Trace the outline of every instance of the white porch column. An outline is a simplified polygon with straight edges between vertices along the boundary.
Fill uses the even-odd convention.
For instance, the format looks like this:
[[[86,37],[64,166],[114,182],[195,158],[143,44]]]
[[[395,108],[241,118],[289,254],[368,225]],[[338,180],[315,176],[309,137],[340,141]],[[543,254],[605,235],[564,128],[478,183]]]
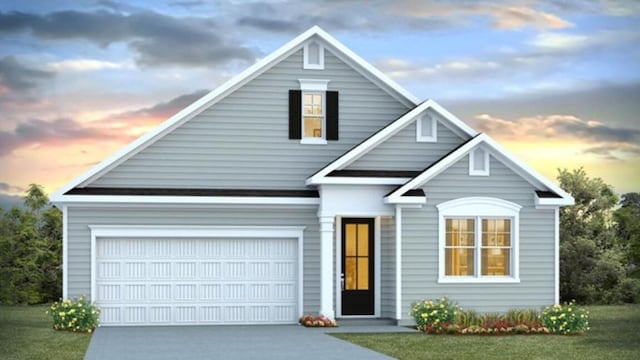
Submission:
[[[334,274],[333,269],[333,254],[334,232],[334,216],[319,216],[320,224],[320,265],[321,269],[320,273],[321,277],[320,282],[320,314],[332,319],[335,318],[334,306],[333,281]]]
[[[396,204],[395,211],[395,270],[396,279],[395,277],[396,293],[396,320],[402,320],[402,210],[400,206]]]

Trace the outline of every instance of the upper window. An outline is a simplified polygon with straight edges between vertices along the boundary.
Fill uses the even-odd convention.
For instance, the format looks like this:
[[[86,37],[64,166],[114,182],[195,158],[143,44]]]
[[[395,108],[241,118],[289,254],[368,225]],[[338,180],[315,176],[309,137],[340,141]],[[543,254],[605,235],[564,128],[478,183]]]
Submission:
[[[339,139],[338,125],[339,119],[339,99],[337,91],[330,91],[327,89],[329,80],[315,79],[298,79],[300,86],[300,90],[289,90],[289,139],[296,139],[305,144],[327,144],[327,140],[332,140],[334,141]]]
[[[417,123],[416,128],[417,132],[416,140],[419,142],[437,142],[437,123],[436,119],[426,114],[417,119]]]
[[[440,259],[439,282],[519,282],[518,241],[519,205],[499,199],[489,198],[464,198],[450,201],[438,205],[440,233]]]
[[[324,93],[316,92],[303,92],[302,101],[303,101],[302,108],[302,117],[303,139],[324,139],[325,118],[324,111],[325,107],[324,102]]]
[[[489,152],[488,152],[482,148],[477,148],[470,152],[469,157],[469,175],[474,176],[489,176],[490,170]]]
[[[324,49],[322,45],[315,41],[307,43],[304,47],[303,56],[304,60],[303,69],[309,69],[320,70],[324,69]]]

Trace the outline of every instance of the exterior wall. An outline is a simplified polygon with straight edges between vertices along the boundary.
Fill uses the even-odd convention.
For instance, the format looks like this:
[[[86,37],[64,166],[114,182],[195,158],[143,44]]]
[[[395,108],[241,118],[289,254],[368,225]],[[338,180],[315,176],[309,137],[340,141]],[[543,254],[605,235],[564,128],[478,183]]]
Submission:
[[[305,179],[376,131],[394,120],[407,111],[407,107],[325,49],[325,70],[302,70],[303,52],[299,50],[222,100],[94,181],[88,186],[101,187],[239,188],[264,189],[305,189]],[[329,80],[328,90],[339,91],[339,141],[328,141],[327,145],[302,145],[299,140],[288,140],[288,89],[299,89],[300,78]]]
[[[381,277],[381,318],[395,318],[396,293],[395,284],[395,217],[381,217],[381,242],[380,246],[381,254],[381,267],[380,271]]]
[[[411,304],[419,300],[447,296],[458,303],[464,308],[472,309],[482,312],[502,312],[514,308],[536,308],[554,303],[554,210],[536,210],[533,200],[534,188],[517,174],[492,157],[490,164],[490,177],[469,177],[468,172],[468,155],[427,183],[423,188],[427,196],[427,204],[420,208],[403,208],[402,226],[403,246],[402,264],[403,268],[402,300],[403,322],[413,322],[408,315]],[[524,206],[520,211],[520,283],[488,284],[438,284],[438,219],[437,204],[454,199],[472,196],[483,196],[500,198]]]
[[[439,121],[437,127],[437,142],[417,142],[416,139],[417,122],[413,122],[393,136],[367,153],[346,168],[350,170],[413,170],[418,171],[427,167],[458,146],[468,138],[462,138],[450,130]],[[439,118],[433,112],[435,118]]]
[[[258,226],[305,226],[303,243],[304,263],[304,285],[303,312],[308,313],[317,313],[320,305],[320,249],[317,210],[316,206],[295,207],[228,206],[191,208],[180,207],[176,208],[164,207],[112,207],[68,206],[68,297],[76,297],[84,294],[89,295],[91,290],[91,246],[91,238],[89,225],[219,225]]]

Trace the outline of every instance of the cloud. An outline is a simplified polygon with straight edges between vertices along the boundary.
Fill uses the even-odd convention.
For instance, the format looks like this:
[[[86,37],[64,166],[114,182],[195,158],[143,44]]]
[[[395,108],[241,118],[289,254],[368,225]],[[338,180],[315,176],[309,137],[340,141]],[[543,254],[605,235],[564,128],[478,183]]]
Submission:
[[[583,151],[584,154],[593,154],[609,160],[620,160],[632,158],[636,158],[640,157],[640,146],[636,144],[622,143],[617,144],[607,144],[591,147]]]
[[[594,154],[610,159],[619,159],[630,158],[640,154],[640,148],[637,144],[640,140],[640,129],[625,127],[612,127],[595,120],[584,120],[575,116],[557,114],[542,116],[542,115],[517,118],[513,120],[504,119],[487,114],[476,115],[471,123],[473,127],[482,132],[486,132],[499,139],[512,141],[516,139],[520,142],[542,143],[548,141],[578,142],[588,146],[584,153]]]
[[[0,95],[3,93],[2,89],[21,92],[38,87],[43,82],[52,79],[55,74],[54,72],[37,69],[26,66],[22,64],[13,56],[6,56],[0,59]]]
[[[8,155],[18,149],[31,146],[54,145],[63,145],[69,142],[98,141],[103,141],[106,139],[131,139],[131,137],[121,132],[113,131],[107,128],[97,128],[86,125],[74,120],[66,118],[58,118],[51,121],[47,121],[39,119],[32,119],[17,125],[13,131],[0,131],[0,157]]]
[[[497,29],[517,30],[527,27],[531,27],[539,29],[558,29],[573,26],[573,24],[555,15],[528,7],[520,6],[514,6],[508,7],[500,4],[488,7],[493,10],[493,25]]]
[[[112,141],[123,143],[130,141],[153,126],[165,120],[191,103],[206,94],[206,89],[179,96],[168,101],[159,103],[152,106],[135,110],[114,114],[98,120],[87,122],[83,122],[67,118],[58,118],[47,121],[40,119],[33,119],[19,123],[13,130],[7,131],[0,130],[0,157],[9,155],[18,149],[33,146],[55,146],[86,142],[93,144],[97,142]]]
[[[177,1],[169,2],[168,5],[173,6],[183,7],[189,9],[196,7],[198,7],[204,5],[204,1],[199,0],[196,0],[192,1]]]
[[[106,69],[116,69],[131,68],[133,65],[125,62],[118,63],[93,59],[85,59],[82,58],[78,59],[70,59],[54,62],[47,63],[48,68],[58,71],[75,71],[77,72],[94,71]]]
[[[0,35],[27,32],[37,38],[45,40],[69,40],[82,39],[103,47],[115,43],[124,42],[136,55],[135,59],[138,64],[151,66],[170,65],[213,66],[235,60],[254,62],[257,54],[254,50],[242,46],[233,40],[228,33],[222,33],[214,21],[206,18],[191,17],[179,18],[148,11],[125,14],[102,10],[93,12],[69,11],[51,12],[43,15],[18,12],[0,12]]]
[[[5,182],[0,182],[0,193],[21,193],[25,191],[27,190],[23,187],[11,185]]]
[[[375,64],[381,71],[393,78],[398,79],[420,79],[436,77],[474,77],[493,72],[502,68],[504,68],[504,64],[497,61],[488,61],[469,59],[459,59],[432,65],[423,65],[401,59],[393,58],[378,60]]]

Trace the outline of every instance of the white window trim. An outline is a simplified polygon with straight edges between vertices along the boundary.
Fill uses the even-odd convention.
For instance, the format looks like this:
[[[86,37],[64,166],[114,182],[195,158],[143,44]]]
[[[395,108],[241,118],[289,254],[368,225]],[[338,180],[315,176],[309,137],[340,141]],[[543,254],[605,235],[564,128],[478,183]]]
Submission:
[[[302,134],[300,142],[302,144],[323,145],[327,145],[326,134],[326,93],[329,81],[331,80],[318,79],[298,79],[302,93],[301,100],[301,128]],[[308,137],[304,137],[304,95],[309,93],[314,94],[320,94],[322,97],[322,138]]]
[[[437,205],[439,221],[439,243],[438,247],[439,257],[439,268],[438,283],[519,283],[519,217],[520,205],[502,199],[485,197],[468,197],[451,200]],[[475,259],[474,263],[476,267],[475,276],[445,276],[446,218],[455,218],[475,218],[476,243],[478,234],[481,234],[481,218],[508,218],[512,220],[512,230],[511,239],[512,243],[511,276],[480,276],[480,255],[477,250],[481,247],[476,244]]]
[[[316,41],[311,41],[304,44],[303,57],[303,69],[320,70],[324,70],[324,49],[323,45]],[[314,44],[318,46],[319,64],[313,64],[309,63],[309,59],[308,57],[309,51],[309,45]]]
[[[490,161],[489,152],[484,148],[477,148],[470,151],[469,156],[469,176],[490,176]],[[478,170],[474,169],[474,162],[475,154],[478,149],[484,152],[484,170]]]
[[[417,118],[416,125],[416,142],[437,142],[437,121],[434,117],[427,114],[423,114],[423,115]],[[431,120],[431,135],[423,135],[423,123],[426,119]]]

